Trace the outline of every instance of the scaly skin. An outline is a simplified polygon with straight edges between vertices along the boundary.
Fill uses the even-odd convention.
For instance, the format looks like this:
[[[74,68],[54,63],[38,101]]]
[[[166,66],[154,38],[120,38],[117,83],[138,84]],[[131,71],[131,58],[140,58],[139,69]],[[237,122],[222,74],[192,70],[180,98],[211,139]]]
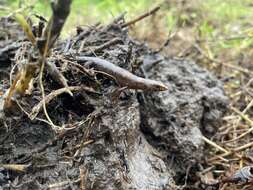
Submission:
[[[115,78],[118,83],[121,87],[126,87],[130,89],[138,89],[146,91],[164,91],[168,89],[162,82],[149,79],[147,79],[137,76],[126,70],[118,66],[117,66],[110,62],[102,59],[101,58],[84,56],[78,56],[80,57],[76,57],[77,62],[82,63],[88,61],[92,63],[88,65],[92,67],[93,67],[97,70],[105,73],[112,76],[114,78]]]

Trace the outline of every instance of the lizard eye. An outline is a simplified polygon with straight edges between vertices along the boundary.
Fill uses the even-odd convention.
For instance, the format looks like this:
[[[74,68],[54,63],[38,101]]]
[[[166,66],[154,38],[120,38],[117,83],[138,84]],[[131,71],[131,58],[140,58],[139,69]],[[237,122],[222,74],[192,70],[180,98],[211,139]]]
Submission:
[[[164,91],[168,89],[165,85],[161,84],[154,84],[153,86],[153,90],[158,91]]]
[[[162,84],[160,85],[158,85],[158,89],[161,91],[165,91],[168,90],[168,87]]]

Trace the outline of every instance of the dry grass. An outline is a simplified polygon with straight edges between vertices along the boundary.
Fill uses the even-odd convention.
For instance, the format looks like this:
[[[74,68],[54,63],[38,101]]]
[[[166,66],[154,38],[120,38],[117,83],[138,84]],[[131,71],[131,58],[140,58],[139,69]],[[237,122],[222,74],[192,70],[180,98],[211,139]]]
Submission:
[[[163,7],[163,11],[152,17],[147,21],[132,28],[131,34],[140,40],[147,41],[154,49],[161,49],[161,45],[168,41],[167,46],[163,47],[161,52],[165,55],[173,57],[181,57],[195,61],[200,65],[206,68],[223,81],[225,92],[230,99],[229,109],[226,115],[223,119],[223,124],[219,127],[215,136],[210,137],[211,141],[205,141],[209,149],[207,159],[206,171],[201,174],[210,178],[222,179],[226,176],[231,176],[236,170],[253,164],[253,98],[253,66],[252,62],[253,58],[253,28],[252,24],[253,14],[250,10],[253,6],[250,1],[229,0],[223,1],[219,0],[213,1],[203,1],[197,0],[180,2],[176,1],[168,1]],[[224,184],[218,189],[227,190],[252,189],[252,187]],[[166,14],[166,19],[163,18]]]

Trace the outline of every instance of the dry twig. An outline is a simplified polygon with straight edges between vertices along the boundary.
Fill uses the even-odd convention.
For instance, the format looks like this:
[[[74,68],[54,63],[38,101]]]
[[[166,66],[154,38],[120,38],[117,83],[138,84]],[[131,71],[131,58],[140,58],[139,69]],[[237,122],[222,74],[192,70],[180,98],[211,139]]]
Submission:
[[[154,8],[147,12],[132,20],[121,25],[122,28],[124,28],[134,24],[139,21],[151,15],[152,15],[157,12],[160,8],[160,6],[158,6]]]
[[[85,190],[85,185],[87,176],[88,170],[82,167],[79,167],[80,175],[80,190]]]
[[[31,120],[35,119],[35,118],[38,114],[42,108],[43,107],[43,103],[47,104],[52,100],[58,96],[64,93],[66,93],[69,91],[67,90],[74,91],[85,91],[93,93],[98,93],[91,88],[83,86],[73,86],[71,87],[67,87],[56,90],[52,92],[46,96],[45,96],[43,100],[42,100],[33,108],[31,113],[29,117],[30,117]]]
[[[244,133],[233,139],[228,141],[228,142],[232,142],[240,139],[248,134],[251,134],[249,133],[253,132],[253,121],[247,116],[242,112],[241,112],[237,109],[235,107],[231,107],[231,109],[235,112],[243,119],[247,122],[248,122],[251,127],[250,129],[249,129]]]
[[[228,151],[215,143],[215,142],[212,141],[203,136],[202,135],[202,139],[208,144],[212,146],[225,153],[229,153],[229,151]]]

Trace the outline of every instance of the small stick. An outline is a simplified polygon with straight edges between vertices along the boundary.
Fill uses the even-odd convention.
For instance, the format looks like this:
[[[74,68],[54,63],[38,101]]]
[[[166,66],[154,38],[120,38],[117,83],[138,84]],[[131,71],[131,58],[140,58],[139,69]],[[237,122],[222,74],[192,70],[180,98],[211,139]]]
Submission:
[[[243,145],[240,147],[238,147],[227,153],[224,153],[220,155],[218,155],[212,158],[208,159],[208,162],[211,162],[215,160],[220,158],[221,157],[229,156],[230,155],[237,152],[244,150],[253,146],[253,142],[250,142],[250,143]]]
[[[78,149],[75,153],[73,157],[74,157],[74,158],[78,156],[83,148],[88,145],[95,142],[93,139],[91,139],[89,140],[80,142],[82,143],[78,145],[74,148],[78,148]]]
[[[162,45],[161,47],[157,49],[154,53],[160,53],[164,48],[168,46],[171,41],[176,35],[178,31],[174,31],[176,32],[171,33],[171,31],[167,39]]]
[[[79,167],[80,177],[80,190],[85,190],[85,185],[86,177],[86,173],[87,173],[86,169],[82,168],[84,167]]]
[[[102,28],[101,32],[107,32],[112,26],[117,25],[121,22],[123,22],[125,14],[127,13],[125,12],[122,13],[111,21],[111,22],[104,27]]]
[[[94,140],[92,139],[89,140],[80,142],[82,143],[78,145],[74,148],[80,148],[80,149],[86,146],[87,145],[88,145],[94,142]]]
[[[7,170],[17,171],[18,172],[25,172],[30,165],[16,164],[0,164],[0,167],[2,167]]]
[[[54,80],[62,86],[68,88],[67,80],[63,75],[58,69],[54,63],[53,62],[47,63],[49,62],[46,62],[46,66],[49,73]],[[72,97],[73,95],[72,93],[69,89],[68,92]]]
[[[115,38],[101,45],[96,47],[96,48],[91,51],[89,51],[86,53],[85,54],[85,55],[89,55],[90,56],[94,54],[95,53],[103,51],[103,50],[115,45],[120,44],[124,43],[123,42],[122,39],[118,38]]]
[[[229,153],[229,151],[228,151],[215,143],[212,141],[203,136],[202,135],[202,139],[208,144],[212,146],[225,153]]]
[[[250,110],[251,107],[252,109],[253,103],[253,98],[243,111],[242,113],[244,114],[249,110]]]
[[[237,119],[236,124],[236,126],[238,126],[240,121],[241,121],[241,119],[245,117],[248,118],[245,114],[246,114],[246,113],[253,105],[253,98],[248,105],[246,107],[241,113],[237,111],[240,111],[234,108],[236,110],[232,110],[234,111],[241,116],[241,117]],[[239,139],[245,135],[241,135],[237,137],[227,142],[232,142]]]
[[[230,108],[235,112],[243,119],[251,125],[252,127],[246,131],[246,132],[235,138],[231,140],[227,141],[228,142],[232,142],[237,140],[245,136],[253,131],[253,121],[247,116],[246,115],[235,108],[233,107]]]
[[[132,25],[141,20],[157,12],[160,8],[160,6],[158,6],[149,11],[130,21],[125,23],[120,26],[123,28],[124,28],[128,26]]]
[[[69,182],[67,179],[66,181],[58,182],[59,183],[50,184],[48,185],[48,189],[64,189],[61,187],[66,186],[68,185],[69,187]],[[77,180],[76,178],[76,180],[71,183],[75,183],[73,184],[78,183],[80,182],[80,181],[79,177]]]
[[[12,104],[11,99],[13,96],[15,92],[15,89],[16,85],[18,82],[21,76],[21,75],[20,71],[16,76],[16,77],[13,82],[11,86],[7,92],[6,91],[7,95],[4,102],[4,109],[6,109],[11,108]]]
[[[77,63],[70,61],[66,61],[71,64],[81,71],[82,72],[89,76],[93,77],[94,76],[94,72],[93,74],[92,70],[87,69],[81,65]]]
[[[82,40],[85,36],[87,36],[91,33],[93,29],[98,27],[100,24],[101,23],[96,23],[96,24],[92,26],[88,26],[88,29],[87,30],[83,30],[80,34],[75,37],[72,44],[70,48],[75,45],[78,41]]]

